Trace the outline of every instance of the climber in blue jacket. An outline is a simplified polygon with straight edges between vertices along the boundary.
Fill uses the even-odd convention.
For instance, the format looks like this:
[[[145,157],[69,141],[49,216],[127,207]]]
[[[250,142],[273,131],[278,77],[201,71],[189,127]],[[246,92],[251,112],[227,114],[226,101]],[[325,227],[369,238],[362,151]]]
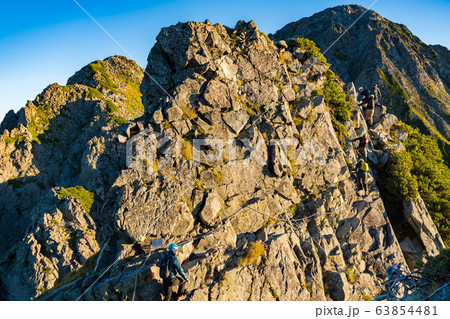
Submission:
[[[361,95],[363,99],[367,99],[368,101],[370,94],[370,92],[366,89],[364,87],[360,87],[358,90],[360,95]]]
[[[186,287],[187,283],[189,280],[180,263],[177,257],[178,245],[173,243],[168,246],[168,252],[155,264],[160,267],[160,276],[163,280],[164,290],[164,294],[165,296],[164,301],[169,301],[172,299],[173,287],[178,286],[178,291],[176,300],[181,300],[187,294]]]

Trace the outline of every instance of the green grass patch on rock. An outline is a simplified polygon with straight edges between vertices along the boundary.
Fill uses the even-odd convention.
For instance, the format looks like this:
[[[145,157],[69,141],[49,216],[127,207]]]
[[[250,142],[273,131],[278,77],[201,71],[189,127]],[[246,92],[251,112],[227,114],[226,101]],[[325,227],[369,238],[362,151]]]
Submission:
[[[101,92],[94,88],[88,87],[88,92],[87,90],[86,97],[88,98],[92,98],[101,99],[101,100],[105,99],[104,95]]]
[[[418,187],[417,178],[411,172],[413,166],[413,162],[411,157],[409,153],[405,152],[399,152],[390,154],[389,162],[387,168],[387,170],[389,177],[387,181],[388,190],[399,200],[405,200],[407,201],[416,199],[418,195]]]
[[[320,50],[312,40],[305,38],[295,38],[287,40],[287,44],[289,48],[299,48],[307,51],[302,61],[303,62],[309,58],[310,57],[314,57],[319,58],[319,62],[325,64],[325,65],[329,65],[325,57],[320,51]]]
[[[85,67],[89,69],[86,76],[88,79],[93,78],[96,80],[99,86],[108,90],[115,91],[113,90],[117,89],[117,85],[113,82],[110,75],[104,66],[104,62],[99,60],[96,60]]]
[[[87,94],[86,92],[86,97],[89,98],[99,99],[105,102],[106,104],[108,113],[114,113],[118,111],[118,107],[115,104],[115,103],[105,97],[101,92],[96,89],[89,87],[88,90]]]
[[[114,114],[112,115],[111,116],[109,122],[111,124],[123,125],[123,124],[128,123],[128,120],[120,116]]]
[[[240,266],[252,264],[257,264],[258,261],[260,256],[262,256],[265,252],[265,250],[263,244],[257,241],[252,243],[251,243],[245,255],[239,260],[238,265]]]
[[[22,187],[26,185],[31,183],[35,183],[39,188],[44,189],[45,189],[45,185],[42,183],[36,180],[36,178],[12,178],[8,180],[8,185],[10,185],[15,189],[21,188]]]
[[[124,95],[125,95],[126,99],[125,109],[131,116],[135,118],[144,115],[144,107],[142,101],[142,95],[140,91],[140,83],[128,82],[126,87],[119,91]]]
[[[193,151],[191,142],[189,140],[185,140],[184,142],[184,146],[182,154],[182,157],[186,160],[187,160],[191,161],[193,158]]]
[[[94,200],[93,199],[93,193],[86,190],[81,186],[74,186],[76,187],[64,188],[62,186],[59,192],[59,196],[61,200],[65,200],[67,197],[71,197],[75,198],[80,201],[84,210],[85,210],[86,214],[89,214],[92,205]]]
[[[324,83],[323,94],[325,97],[325,102],[331,106],[331,111],[334,117],[338,120],[348,120],[352,118],[352,112],[355,111],[353,98],[349,95],[345,94],[339,84],[339,79],[332,71],[328,69],[325,73],[326,79]],[[315,94],[322,93],[323,92],[319,92]]]

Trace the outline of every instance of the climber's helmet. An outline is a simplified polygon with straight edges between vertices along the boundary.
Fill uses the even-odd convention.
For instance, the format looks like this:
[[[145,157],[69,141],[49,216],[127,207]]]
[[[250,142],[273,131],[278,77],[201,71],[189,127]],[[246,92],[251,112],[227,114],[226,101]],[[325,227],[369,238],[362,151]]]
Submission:
[[[168,251],[173,252],[177,250],[178,250],[178,245],[175,243],[173,243],[169,245],[168,250]]]

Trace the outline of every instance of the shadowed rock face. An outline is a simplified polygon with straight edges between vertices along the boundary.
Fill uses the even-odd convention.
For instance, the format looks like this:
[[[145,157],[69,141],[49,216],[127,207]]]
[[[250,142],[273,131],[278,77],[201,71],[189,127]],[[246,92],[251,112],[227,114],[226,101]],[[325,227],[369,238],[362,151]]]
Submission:
[[[406,26],[392,22],[382,17],[375,12],[356,5],[346,5],[327,9],[312,16],[288,24],[270,37],[275,40],[285,40],[296,37],[305,37],[313,40],[325,53],[326,58],[332,64],[331,68],[346,82],[354,82],[359,86],[366,86],[370,89],[376,82],[382,91],[382,100],[388,107],[388,111],[398,116],[403,120],[427,133],[429,131],[438,136],[438,132],[448,141],[450,137],[450,126],[449,109],[450,105],[449,50],[441,46],[428,46],[410,32]],[[340,36],[339,41],[329,47]]]
[[[143,113],[142,103],[130,99],[138,92],[143,70],[134,62],[122,57],[111,57],[102,61],[94,62],[75,74],[66,86],[51,84],[38,96],[15,114],[11,113],[1,124],[0,147],[0,237],[0,257],[8,261],[2,265],[2,287],[8,291],[2,298],[26,300],[36,296],[52,286],[65,275],[81,267],[89,257],[98,251],[98,244],[95,239],[95,223],[90,216],[81,216],[90,212],[78,209],[72,202],[73,196],[61,201],[54,187],[65,187],[80,186],[97,196],[104,196],[104,185],[111,185],[117,177],[121,167],[125,167],[125,155],[111,143],[118,127],[124,116],[130,119]],[[70,218],[71,214],[78,216],[74,222]]]
[[[78,201],[71,199],[65,202],[60,201],[56,193],[45,196],[31,212],[32,220],[26,236],[9,251],[2,265],[2,280],[3,288],[8,291],[8,300],[26,300],[36,297],[46,290],[54,286],[55,282],[62,279],[71,272],[76,270],[86,263],[87,259],[99,251],[99,246],[95,239],[95,225],[92,219],[87,215]]]
[[[45,91],[48,100],[62,98],[44,136],[53,137],[52,148],[30,141],[16,141],[10,157],[4,156],[0,160],[17,166],[17,158],[31,159],[32,170],[17,170],[25,183],[6,182],[12,173],[6,168],[0,202],[8,213],[2,215],[2,235],[9,241],[3,252],[9,251],[0,267],[1,297],[5,299],[29,299],[37,296],[46,300],[160,300],[161,281],[149,278],[150,268],[157,275],[158,269],[153,265],[162,254],[162,249],[150,251],[152,240],[162,238],[165,243],[178,242],[180,247],[179,257],[190,279],[187,300],[362,300],[366,294],[373,297],[381,292],[386,268],[394,263],[407,266],[373,177],[369,177],[370,193],[365,197],[360,196],[354,175],[355,151],[350,141],[342,150],[333,125],[333,117],[322,95],[316,95],[323,87],[328,66],[308,57],[304,50],[276,46],[251,22],[238,21],[234,29],[206,23],[182,23],[162,29],[149,55],[145,74],[140,87],[145,114],[130,124],[117,124],[117,117],[129,112],[129,101],[124,93],[127,77],[136,82],[134,63],[122,63],[119,72],[114,66],[125,58],[113,57],[89,68],[99,71],[93,77],[86,67],[69,79],[78,95],[60,97],[64,87],[55,86],[55,92]],[[85,199],[76,192],[62,200],[60,187],[82,186],[94,196],[89,215],[85,208]],[[351,139],[367,131],[357,110],[352,121],[345,121]],[[35,148],[49,157],[46,163],[59,162],[51,172],[36,164],[40,158]],[[64,143],[55,141],[57,134],[52,128],[60,121],[68,123],[63,135]],[[387,125],[379,124],[376,132],[379,138],[389,136]],[[6,225],[22,229],[15,237],[6,235]],[[372,157],[377,163],[388,151],[380,148]],[[0,139],[6,140],[16,128],[7,128]],[[29,194],[28,203],[19,201],[20,194]],[[25,265],[23,275],[13,269],[19,265]],[[36,188],[41,189],[39,197],[30,196]],[[75,113],[77,107],[91,113]],[[27,283],[24,276],[36,278]],[[111,111],[111,100],[118,108]],[[19,227],[15,215],[24,225]]]

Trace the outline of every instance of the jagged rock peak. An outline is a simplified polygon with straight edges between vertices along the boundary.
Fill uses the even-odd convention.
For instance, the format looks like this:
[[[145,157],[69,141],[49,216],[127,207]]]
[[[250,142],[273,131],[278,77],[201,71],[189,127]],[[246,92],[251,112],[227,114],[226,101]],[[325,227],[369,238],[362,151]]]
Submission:
[[[302,28],[302,24],[306,21],[323,22],[323,26],[316,26],[319,28],[326,29],[330,23],[337,26],[340,25],[347,28],[358,18],[364,22],[357,22],[361,24],[371,21],[383,20],[384,18],[374,11],[369,9],[369,10],[359,5],[342,5],[323,10],[323,11],[316,13],[309,17],[303,18],[297,21],[288,23],[286,26],[279,30],[274,34],[274,38],[279,38],[285,29],[289,29],[291,33],[298,29],[304,31]]]
[[[207,80],[219,76],[230,80],[236,75],[227,67],[233,61],[237,59],[239,54],[245,54],[251,50],[260,51],[275,52],[276,49],[271,40],[258,30],[254,22],[238,21],[233,30],[219,24],[212,25],[209,21],[203,23],[193,22],[181,23],[162,29],[157,37],[157,41],[149,54],[148,63],[142,85],[143,103],[151,111],[155,108],[150,106],[160,100],[164,100],[168,94],[173,95],[176,86],[190,77],[203,78]]]
[[[84,67],[68,80],[68,84],[64,86],[54,83],[45,88],[33,101],[27,101],[26,105],[17,112],[12,111],[8,112],[0,126],[0,150],[4,149],[3,143],[10,144],[8,150],[5,154],[8,155],[14,150],[13,146],[20,143],[41,142],[39,138],[45,138],[49,141],[59,139],[58,132],[52,132],[52,128],[68,126],[68,123],[72,121],[80,123],[95,122],[100,116],[104,121],[103,125],[120,125],[139,117],[144,113],[140,90],[140,86],[143,75],[143,70],[136,62],[120,56],[113,56],[101,61],[95,61]],[[7,177],[0,174],[0,181]]]
[[[67,85],[81,84],[101,90],[113,90],[123,86],[130,82],[140,83],[143,75],[143,68],[141,67],[134,61],[122,56],[115,55],[107,58],[102,61],[97,60],[87,65],[70,77],[67,82]]]
[[[360,5],[353,4],[351,5],[342,5],[329,8],[326,9],[311,16],[312,17],[323,16],[327,16],[329,17],[335,15],[333,16],[350,15],[360,15],[364,13],[364,14],[369,16],[372,18],[382,18],[379,14],[374,11],[370,9],[368,9]]]

